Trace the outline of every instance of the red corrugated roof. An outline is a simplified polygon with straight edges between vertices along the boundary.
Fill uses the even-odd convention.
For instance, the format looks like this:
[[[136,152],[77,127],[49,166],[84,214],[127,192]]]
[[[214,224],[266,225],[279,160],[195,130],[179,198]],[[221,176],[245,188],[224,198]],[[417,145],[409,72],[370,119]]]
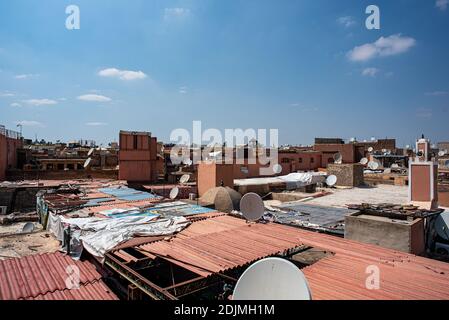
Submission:
[[[161,256],[172,262],[199,274],[205,276],[244,265],[261,258],[283,252],[288,249],[303,245],[322,249],[335,254],[323,259],[303,270],[309,282],[314,299],[449,299],[449,264],[388,249],[274,223],[262,224],[248,224],[243,220],[227,216],[222,216],[193,223],[169,241],[161,241],[140,246],[140,251],[146,251],[150,257]],[[367,266],[377,266],[380,271],[380,290],[370,290],[366,288]]]
[[[41,298],[56,298],[63,295],[67,297],[71,296],[82,299],[89,299],[112,300],[117,298],[113,293],[105,289],[107,288],[101,280],[101,276],[96,270],[94,265],[87,261],[76,261],[61,253],[57,252],[39,255],[35,255],[5,260],[0,261],[0,300],[9,300]],[[66,284],[66,280],[69,276],[66,270],[67,266],[74,266],[78,267],[80,274],[80,289],[69,290]]]

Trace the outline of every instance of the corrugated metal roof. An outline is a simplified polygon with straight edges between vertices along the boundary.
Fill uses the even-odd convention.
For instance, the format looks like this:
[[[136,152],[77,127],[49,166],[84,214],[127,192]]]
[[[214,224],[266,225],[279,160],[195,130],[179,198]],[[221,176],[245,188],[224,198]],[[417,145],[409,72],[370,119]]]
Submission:
[[[5,260],[0,261],[0,300],[32,299],[40,297],[45,298],[45,296],[50,294],[50,298],[57,298],[58,295],[71,296],[86,299],[94,299],[107,300],[118,299],[113,293],[105,289],[107,288],[101,280],[101,276],[96,270],[94,265],[87,261],[75,261],[61,253],[57,252],[40,255],[35,255]],[[80,272],[80,289],[69,290],[66,284],[66,280],[69,275],[66,270],[67,267],[72,265],[78,267]]]
[[[168,241],[161,241],[139,246],[140,251],[146,252],[151,257],[159,256],[201,275],[206,276],[247,264],[255,260],[279,253],[303,245],[322,249],[335,254],[319,261],[303,270],[309,282],[314,299],[433,299],[449,299],[449,264],[388,249],[278,224],[247,224],[246,221],[228,216],[221,216],[192,223],[190,226]],[[370,290],[365,286],[368,276],[367,267],[375,265],[380,269],[380,290]]]

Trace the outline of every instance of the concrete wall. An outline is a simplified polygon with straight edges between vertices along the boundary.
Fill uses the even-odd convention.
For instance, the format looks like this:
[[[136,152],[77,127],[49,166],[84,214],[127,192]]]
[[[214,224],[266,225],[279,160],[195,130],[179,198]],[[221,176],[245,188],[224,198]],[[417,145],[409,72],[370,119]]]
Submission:
[[[325,167],[329,163],[333,163],[333,155],[337,153],[341,153],[343,163],[353,163],[358,162],[355,156],[356,147],[355,144],[317,144],[313,146],[315,151],[319,151],[323,153],[323,159],[322,166]]]
[[[39,180],[60,180],[83,179],[91,178],[106,179],[118,179],[118,170],[80,170],[58,171],[39,171],[39,175],[36,171],[27,171],[21,170],[15,169],[17,170],[8,170],[6,174],[6,178],[8,181],[37,180],[39,177]]]
[[[210,189],[220,186],[223,181],[223,186],[234,187],[234,165],[218,164],[211,162],[202,162],[198,164],[198,177],[197,179],[198,193],[200,197]]]
[[[361,214],[356,214],[345,217],[345,238],[348,239],[371,244],[400,251],[419,255],[424,253],[425,249],[424,230],[424,223],[422,219],[417,219],[413,222],[403,221],[398,221],[383,217],[372,216]]]

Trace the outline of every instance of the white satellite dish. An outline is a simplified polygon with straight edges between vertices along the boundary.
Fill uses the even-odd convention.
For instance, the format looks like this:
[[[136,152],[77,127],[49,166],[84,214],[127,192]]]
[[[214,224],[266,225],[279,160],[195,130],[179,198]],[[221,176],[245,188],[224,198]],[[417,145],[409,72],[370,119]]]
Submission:
[[[382,153],[385,153],[383,154],[387,153],[387,149],[382,149]]]
[[[281,165],[279,164],[275,164],[273,167],[273,172],[276,174],[280,174],[282,171],[283,170]]]
[[[449,240],[449,211],[445,211],[438,216],[435,222],[435,228],[438,235],[442,238],[446,240]]]
[[[352,137],[350,138],[350,142],[355,142],[356,140],[356,138]]]
[[[369,147],[368,149],[368,153],[369,151],[370,153],[374,151],[374,148],[373,147]]]
[[[182,161],[184,165],[188,166],[192,165],[193,162],[192,161],[190,158],[184,158],[186,159],[182,159],[184,160]]]
[[[83,167],[86,168],[89,166],[92,160],[92,158],[88,158],[84,163]]]
[[[442,157],[443,156],[447,153],[444,151],[439,151],[438,156]]]
[[[311,300],[312,298],[310,289],[306,278],[301,270],[290,261],[275,257],[271,257],[258,261],[250,266],[242,275],[237,282],[233,294],[233,300],[255,300],[259,301],[264,300]]]
[[[377,170],[379,167],[379,163],[375,161],[370,161],[368,164],[369,169],[373,170]]]
[[[254,193],[247,193],[241,198],[240,203],[240,210],[245,218],[249,221],[258,221],[263,215],[265,211],[264,204],[262,198],[258,194]]]
[[[376,138],[375,137],[371,137],[371,141],[376,141]]]
[[[92,148],[88,151],[87,156],[90,157],[92,155],[95,149],[93,148]]]
[[[333,158],[334,158],[334,163],[339,164],[343,163],[342,162],[342,157],[341,152],[340,154],[339,152],[335,154]]]
[[[182,175],[179,181],[180,181],[181,184],[184,184],[188,182],[190,178],[190,175],[184,174],[186,175]]]
[[[367,158],[363,158],[360,160],[360,164],[365,165],[367,165],[369,161]]]
[[[169,198],[173,200],[176,199],[179,193],[179,189],[178,187],[174,187],[173,190],[172,188],[169,194]]]
[[[30,233],[34,231],[35,230],[35,226],[34,223],[30,222],[28,222],[23,226],[22,231],[22,233]]]
[[[325,183],[326,181],[326,184],[330,187],[334,186],[337,182],[337,177],[335,175],[331,175],[327,177]]]

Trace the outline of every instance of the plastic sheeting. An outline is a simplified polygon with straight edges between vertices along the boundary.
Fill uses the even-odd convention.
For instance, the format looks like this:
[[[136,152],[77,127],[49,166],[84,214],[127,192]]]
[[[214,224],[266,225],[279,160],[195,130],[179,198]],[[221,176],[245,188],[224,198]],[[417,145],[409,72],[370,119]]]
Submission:
[[[260,185],[269,184],[286,183],[288,188],[297,188],[312,184],[320,183],[325,181],[326,174],[317,172],[299,172],[297,173],[292,173],[284,176],[261,178],[239,179],[234,180],[235,186]]]
[[[133,216],[116,219],[84,218],[80,218],[68,219],[61,216],[61,223],[68,224],[73,228],[77,228],[81,230],[79,237],[83,245],[84,249],[103,262],[105,252],[134,237],[141,236],[160,236],[171,235],[180,231],[189,224],[188,220],[183,217],[172,217],[168,219],[155,220],[154,216]]]

